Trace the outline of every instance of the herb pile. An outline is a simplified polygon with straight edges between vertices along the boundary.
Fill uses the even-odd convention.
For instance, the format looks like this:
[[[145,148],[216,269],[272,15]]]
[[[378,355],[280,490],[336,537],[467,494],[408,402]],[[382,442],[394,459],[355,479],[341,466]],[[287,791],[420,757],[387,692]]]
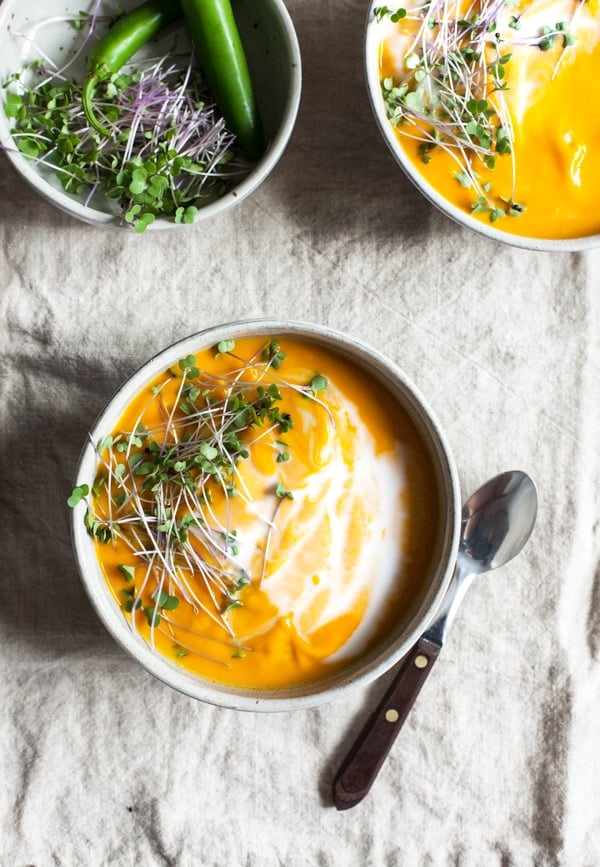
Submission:
[[[141,233],[159,217],[179,223],[193,223],[199,208],[217,198],[246,175],[251,165],[237,150],[235,140],[215,106],[201,72],[193,66],[191,56],[169,56],[114,73],[96,86],[95,104],[112,135],[106,136],[91,125],[83,108],[84,83],[70,77],[68,65],[61,70],[50,68],[50,61],[37,61],[12,75],[3,87],[10,88],[5,100],[5,112],[12,122],[12,136],[18,151],[55,174],[66,193],[82,198],[87,206],[110,201],[123,222]],[[98,18],[80,15],[71,23],[83,32],[85,45]]]
[[[295,424],[290,414],[281,410],[282,392],[292,390],[319,404],[329,415],[329,411],[318,395],[328,387],[327,379],[319,373],[305,386],[284,381],[277,373],[286,356],[276,341],[269,342],[256,356],[246,361],[235,354],[235,341],[222,341],[215,349],[217,355],[227,353],[241,364],[226,375],[217,375],[198,369],[194,355],[182,359],[152,388],[149,401],[132,431],[122,431],[95,444],[99,468],[90,491],[88,484],[75,487],[67,502],[73,509],[83,500],[86,504],[84,520],[88,533],[104,545],[120,539],[132,553],[128,562],[118,565],[123,579],[122,608],[129,613],[132,630],[137,631],[137,616],[145,617],[150,630],[150,642],[154,646],[156,629],[171,638],[176,657],[190,652],[215,659],[186,645],[184,633],[193,631],[174,622],[170,613],[182,603],[203,612],[224,630],[220,643],[230,644],[235,658],[249,650],[237,640],[227,614],[243,604],[242,589],[264,577],[271,535],[280,506],[295,495],[278,480],[273,486],[273,515],[264,517],[265,533],[261,575],[251,575],[239,556],[242,543],[230,521],[229,500],[239,498],[251,506],[252,499],[239,468],[239,462],[250,459],[253,444],[268,437],[273,449],[273,468],[292,459],[285,435]],[[157,402],[164,422],[150,429],[140,421],[151,402]],[[163,391],[168,384],[177,391],[173,405],[164,400]],[[216,498],[226,507],[224,521],[217,516]]]
[[[408,41],[402,73],[397,80],[387,76],[382,82],[382,92],[387,114],[392,125],[400,127],[403,134],[420,142],[418,151],[424,164],[431,160],[438,148],[451,155],[456,164],[455,178],[463,187],[474,189],[475,197],[471,206],[473,215],[487,213],[492,223],[505,216],[518,217],[525,209],[525,204],[514,201],[516,182],[516,164],[513,151],[514,131],[504,95],[508,88],[506,77],[514,45],[527,45],[538,50],[565,49],[574,43],[567,20],[544,26],[537,35],[520,37],[518,32],[527,11],[506,16],[507,0],[479,0],[461,5],[445,0],[435,3],[426,2],[411,9],[376,7],[374,13],[377,20],[389,19],[400,26]],[[493,170],[499,157],[512,160],[512,190],[503,195],[494,195],[491,182],[482,184],[477,165]],[[507,17],[508,24],[499,29],[501,16]]]

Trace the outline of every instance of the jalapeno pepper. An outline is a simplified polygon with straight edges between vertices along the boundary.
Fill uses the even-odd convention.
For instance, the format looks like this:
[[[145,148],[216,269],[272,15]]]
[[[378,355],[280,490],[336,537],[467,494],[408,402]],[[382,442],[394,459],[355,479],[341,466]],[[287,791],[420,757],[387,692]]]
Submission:
[[[230,0],[180,0],[196,52],[198,61],[217,104],[229,128],[235,134],[244,153],[251,159],[258,159],[264,151],[263,132],[256,99],[245,54],[231,5]]]
[[[181,7],[178,0],[148,0],[132,11],[118,19],[105,36],[99,41],[90,54],[87,62],[89,74],[84,87],[82,99],[84,111],[91,126],[105,135],[110,136],[112,132],[101,124],[95,116],[92,105],[92,97],[97,82],[106,80],[119,71],[138,49],[181,15]]]

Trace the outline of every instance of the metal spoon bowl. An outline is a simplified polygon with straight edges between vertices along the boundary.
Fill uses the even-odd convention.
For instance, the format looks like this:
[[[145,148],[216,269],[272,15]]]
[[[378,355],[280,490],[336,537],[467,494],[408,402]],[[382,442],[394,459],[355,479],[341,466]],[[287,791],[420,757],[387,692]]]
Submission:
[[[435,622],[421,637],[405,658],[385,695],[356,740],[334,779],[333,800],[338,809],[348,809],[361,801],[368,792],[429,673],[443,645],[447,630],[474,576],[506,564],[521,551],[531,534],[536,520],[538,499],[534,482],[525,472],[512,471],[496,476],[478,489],[463,505],[461,538],[454,576]]]

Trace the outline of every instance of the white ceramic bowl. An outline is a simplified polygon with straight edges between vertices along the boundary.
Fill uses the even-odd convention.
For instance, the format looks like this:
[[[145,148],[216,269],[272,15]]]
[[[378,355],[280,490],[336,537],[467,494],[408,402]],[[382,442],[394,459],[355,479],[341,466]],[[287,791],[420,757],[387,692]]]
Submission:
[[[491,240],[507,245],[539,251],[577,251],[600,246],[600,235],[554,240],[521,236],[499,230],[492,225],[480,221],[456,206],[438,192],[408,158],[387,116],[381,89],[379,62],[382,26],[376,19],[374,11],[381,3],[377,0],[373,0],[367,18],[365,40],[365,72],[367,89],[374,115],[383,138],[399,165],[418,190],[437,208],[458,223]]]
[[[329,679],[294,687],[275,690],[239,689],[205,680],[183,669],[151,649],[139,635],[134,634],[113,597],[99,566],[93,543],[84,526],[83,517],[85,509],[83,501],[72,512],[72,532],[75,555],[84,587],[101,621],[116,641],[156,677],[185,694],[213,704],[242,710],[281,711],[307,707],[337,698],[379,676],[403,656],[432,621],[451,578],[458,548],[461,507],[457,475],[451,451],[433,412],[417,389],[396,365],[358,340],[321,326],[272,320],[249,320],[214,327],[172,345],[147,362],[119,389],[95,423],[80,459],[75,484],[91,486],[96,473],[97,459],[93,445],[111,433],[131,399],[161,372],[181,358],[224,340],[253,336],[299,337],[327,347],[347,357],[381,381],[408,413],[419,431],[435,468],[440,504],[439,529],[429,575],[425,579],[419,600],[411,613],[400,615],[395,633],[356,662]]]
[[[234,9],[254,83],[268,147],[248,176],[221,198],[199,209],[196,221],[207,219],[228,210],[258,187],[274,168],[284,151],[294,127],[299,105],[301,89],[301,62],[299,45],[293,24],[282,0],[234,0]],[[27,63],[38,58],[37,46],[48,56],[63,63],[80,38],[78,31],[62,22],[44,28],[35,33],[34,45],[16,34],[27,30],[36,22],[90,8],[91,2],[82,3],[78,0],[47,0],[42,4],[34,0],[3,0],[0,7],[0,82]],[[10,134],[10,123],[4,112],[5,89],[0,91],[0,142],[17,172],[43,197],[64,211],[86,222],[97,225],[119,226],[120,219],[108,202],[103,207],[95,200],[94,208],[84,206],[85,196],[76,197],[66,193],[51,171],[24,157],[15,147]],[[151,45],[152,56],[164,54],[175,45],[190,45],[183,26],[174,38],[173,27]],[[171,228],[181,225],[160,217],[149,227],[153,230]],[[73,74],[86,74],[83,55],[73,66]],[[138,5],[138,0],[125,0],[117,6],[126,10]]]

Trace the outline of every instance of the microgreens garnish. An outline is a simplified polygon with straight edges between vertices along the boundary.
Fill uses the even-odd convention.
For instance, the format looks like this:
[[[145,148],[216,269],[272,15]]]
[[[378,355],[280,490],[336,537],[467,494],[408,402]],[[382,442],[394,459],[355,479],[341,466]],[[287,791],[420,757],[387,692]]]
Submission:
[[[417,149],[423,163],[428,164],[438,148],[446,152],[456,163],[455,178],[463,187],[474,190],[473,214],[487,213],[492,223],[504,216],[519,217],[525,209],[524,205],[515,203],[516,173],[513,126],[504,94],[508,88],[506,72],[512,56],[509,45],[529,45],[548,52],[559,38],[564,49],[573,44],[574,39],[568,32],[568,21],[557,22],[554,27],[546,26],[536,35],[523,37],[519,34],[527,11],[509,16],[501,32],[497,21],[507,0],[478,0],[462,18],[458,17],[455,4],[443,1],[393,11],[386,6],[374,8],[374,19],[399,21],[410,42],[404,54],[404,69],[396,78],[389,76],[381,80],[382,94],[389,120],[405,135],[418,141]],[[497,157],[510,157],[512,166],[512,189],[507,197],[490,195],[490,188],[479,179],[478,163],[490,171],[495,168]]]
[[[286,353],[282,352],[280,348],[280,344],[276,341],[271,341],[267,347],[263,354],[263,359],[265,362],[269,362],[274,369],[278,370],[286,357]]]
[[[225,340],[218,342],[216,350],[216,358],[223,354],[231,353],[235,347],[235,340]]]
[[[263,516],[252,507],[265,526],[261,574],[253,577],[244,564],[245,543],[231,523],[230,501],[238,497],[251,507],[252,499],[239,464],[251,457],[253,445],[269,436],[274,449],[273,472],[290,459],[289,444],[279,436],[293,427],[293,419],[281,406],[286,394],[297,393],[324,409],[332,423],[331,412],[319,396],[329,383],[323,374],[315,374],[307,386],[282,379],[278,372],[286,357],[277,341],[271,341],[247,361],[233,354],[234,341],[223,341],[214,348],[216,355],[228,355],[233,369],[226,373],[212,373],[203,369],[193,353],[179,360],[149,392],[148,406],[157,405],[163,422],[146,427],[139,420],[132,430],[119,430],[95,444],[99,465],[96,477],[102,476],[105,481],[87,507],[84,520],[89,533],[102,545],[117,540],[129,549],[132,559],[116,566],[125,584],[120,589],[133,631],[137,631],[139,617],[145,618],[153,647],[157,630],[171,637],[180,651],[204,654],[181,641],[181,631],[195,631],[172,618],[170,613],[183,604],[203,613],[223,629],[224,639],[204,636],[209,641],[220,641],[240,651],[229,614],[243,605],[243,591],[254,581],[262,581],[275,519],[283,500],[294,500],[294,493],[279,479],[272,490],[274,504],[271,517]],[[87,486],[78,486],[68,500],[74,506],[89,493]],[[170,389],[168,402],[164,398],[166,388]]]
[[[86,204],[112,206],[123,222],[141,233],[159,217],[178,223],[193,223],[200,207],[217,198],[249,172],[250,164],[235,150],[235,140],[216,111],[212,98],[198,69],[193,67],[191,57],[171,55],[158,61],[143,62],[113,76],[97,85],[95,103],[100,119],[113,135],[109,138],[91,127],[84,113],[82,101],[83,82],[69,79],[70,63],[58,71],[49,61],[31,63],[5,80],[5,113],[12,123],[12,139],[20,152],[54,175],[67,193],[84,198]],[[77,56],[89,38],[93,21],[92,16],[74,19],[82,29],[83,42]]]
[[[68,505],[73,508],[85,497],[89,494],[89,488],[86,484],[74,487],[67,501]]]
[[[312,379],[310,385],[310,389],[313,395],[315,395],[322,391],[326,390],[328,386],[328,381],[326,377],[320,374],[316,374]]]
[[[275,493],[277,497],[281,499],[285,498],[294,499],[293,491],[287,490],[283,483],[279,482],[276,486]]]
[[[121,564],[117,566],[119,570],[123,575],[126,581],[129,582],[133,580],[135,576],[135,566],[130,566]]]
[[[388,15],[392,22],[396,22],[407,16],[407,10],[402,7],[398,7],[395,11],[386,6],[382,6],[380,7],[375,7],[373,11],[375,17],[377,21],[380,21]]]

